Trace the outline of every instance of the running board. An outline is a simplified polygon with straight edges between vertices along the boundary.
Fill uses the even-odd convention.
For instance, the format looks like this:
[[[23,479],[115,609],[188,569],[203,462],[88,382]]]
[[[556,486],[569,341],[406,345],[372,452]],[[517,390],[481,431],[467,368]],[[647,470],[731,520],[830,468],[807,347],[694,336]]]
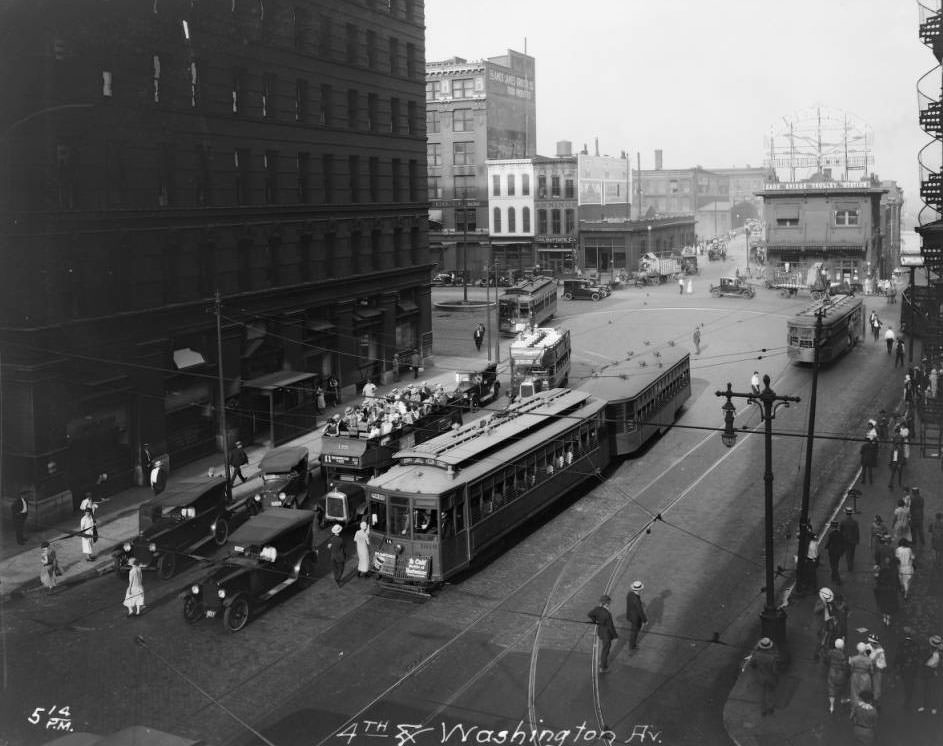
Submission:
[[[277,585],[264,594],[259,597],[259,600],[266,601],[270,599],[275,595],[291,585],[297,582],[297,578],[288,578]]]

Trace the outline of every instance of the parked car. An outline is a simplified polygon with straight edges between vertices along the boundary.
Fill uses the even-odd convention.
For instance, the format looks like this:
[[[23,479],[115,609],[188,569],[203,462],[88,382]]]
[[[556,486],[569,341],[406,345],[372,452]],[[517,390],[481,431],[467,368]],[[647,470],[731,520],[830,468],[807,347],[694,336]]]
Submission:
[[[462,409],[475,411],[484,404],[498,400],[500,390],[500,383],[497,378],[497,363],[488,363],[484,369],[456,371],[456,383],[455,400]]]
[[[206,618],[222,618],[225,628],[234,632],[241,630],[258,609],[292,586],[307,587],[313,583],[317,557],[313,544],[315,512],[280,508],[271,508],[249,520],[230,537],[230,553],[219,566],[180,595],[185,620],[192,624]]]
[[[753,298],[755,294],[755,290],[751,285],[747,284],[743,278],[737,277],[720,277],[720,285],[710,285],[710,292],[713,297],[730,296],[740,296],[749,298]]]
[[[307,448],[300,446],[286,446],[273,449],[264,456],[260,464],[262,483],[261,490],[253,498],[264,507],[276,507],[299,508],[308,499],[311,483],[309,467],[309,453]]]
[[[458,272],[440,272],[433,275],[432,281],[432,285],[437,286],[454,286],[463,285],[463,274]]]
[[[607,297],[610,293],[609,289],[590,280],[583,278],[577,279],[567,279],[563,281],[563,298],[566,300],[575,300],[582,299],[591,300],[595,302],[603,298]]]
[[[250,514],[250,502],[246,498],[227,503],[229,492],[225,478],[217,478],[205,487],[195,490],[192,485],[183,484],[175,489],[170,489],[141,505],[138,512],[139,534],[123,542],[112,554],[114,569],[120,579],[129,569],[128,559],[133,556],[146,571],[155,570],[159,578],[166,580],[175,575],[179,559],[212,540],[217,546],[224,546],[234,522],[243,522]]]

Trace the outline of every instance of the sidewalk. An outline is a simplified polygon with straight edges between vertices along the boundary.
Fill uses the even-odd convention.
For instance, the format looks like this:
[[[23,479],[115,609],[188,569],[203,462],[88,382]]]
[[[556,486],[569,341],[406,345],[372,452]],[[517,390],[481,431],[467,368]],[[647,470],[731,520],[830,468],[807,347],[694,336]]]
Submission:
[[[40,587],[40,544],[48,540],[55,549],[63,575],[58,578],[60,585],[74,585],[112,570],[111,551],[115,546],[138,533],[138,507],[153,495],[148,487],[133,487],[109,497],[101,503],[96,514],[99,540],[95,546],[97,554],[95,562],[88,562],[81,551],[81,539],[75,535],[79,531],[80,514],[39,531],[28,531],[26,546],[17,545],[11,521],[3,521],[0,537],[0,595],[5,597],[16,596]],[[225,471],[221,453],[217,453],[170,471],[169,484],[192,483],[194,487]],[[483,354],[479,357],[459,357],[435,356],[435,365],[427,365],[417,381],[439,380],[456,370],[483,367],[486,361]],[[308,448],[310,463],[316,463],[321,450],[321,428],[331,415],[342,412],[358,397],[333,408],[326,409],[316,429],[282,445],[304,446]],[[259,464],[268,449],[262,446],[250,446],[245,449],[250,463],[242,470],[248,481],[234,486],[233,495],[238,498],[253,492],[259,484]],[[414,381],[410,376],[404,376],[400,382],[377,387],[381,395]],[[499,374],[507,370],[506,362],[499,366]],[[502,386],[507,391],[507,381],[501,380]]]
[[[873,552],[869,549],[870,525],[875,514],[880,514],[888,526],[897,500],[904,495],[902,488],[887,489],[888,467],[882,463],[875,471],[875,485],[863,486],[853,483],[862,493],[858,498],[856,519],[860,525],[862,541],[855,556],[854,573],[847,572],[845,557],[841,561],[842,585],[831,583],[827,557],[822,553],[817,584],[844,593],[850,609],[845,651],[852,656],[858,642],[865,641],[869,633],[878,635],[886,651],[890,675],[885,674],[875,744],[938,745],[943,731],[943,713],[936,716],[903,709],[903,690],[893,671],[902,628],[909,625],[914,631],[914,640],[925,649],[929,635],[943,633],[943,574],[932,569],[932,549],[916,546],[917,566],[908,601],[901,600],[901,610],[888,629],[884,626],[873,595]],[[730,693],[724,709],[724,723],[730,738],[739,746],[793,746],[811,744],[842,746],[854,744],[848,705],[836,705],[835,714],[829,714],[826,687],[826,665],[813,659],[817,641],[818,620],[813,613],[816,595],[799,598],[791,594],[788,609],[787,644],[792,663],[780,676],[776,694],[776,711],[771,715],[761,717],[760,690],[751,667],[742,672]],[[929,456],[922,458],[918,449],[912,447],[904,484],[920,487],[925,499],[925,526],[937,512],[943,512],[943,495],[935,488],[941,476],[939,459]],[[852,504],[847,495],[834,511],[840,521],[844,506]],[[915,699],[921,696],[918,682]]]

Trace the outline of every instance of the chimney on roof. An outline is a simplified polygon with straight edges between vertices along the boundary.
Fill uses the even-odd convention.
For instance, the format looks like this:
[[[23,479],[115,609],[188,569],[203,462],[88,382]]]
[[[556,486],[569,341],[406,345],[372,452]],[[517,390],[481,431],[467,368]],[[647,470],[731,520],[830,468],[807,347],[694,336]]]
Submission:
[[[595,139],[595,156],[599,156],[600,155],[599,150],[599,146],[598,135]]]
[[[568,140],[562,140],[557,142],[556,147],[556,157],[567,157],[572,156],[572,142]]]
[[[662,149],[656,149],[654,152],[655,163],[654,170],[662,170],[663,166],[663,153]]]

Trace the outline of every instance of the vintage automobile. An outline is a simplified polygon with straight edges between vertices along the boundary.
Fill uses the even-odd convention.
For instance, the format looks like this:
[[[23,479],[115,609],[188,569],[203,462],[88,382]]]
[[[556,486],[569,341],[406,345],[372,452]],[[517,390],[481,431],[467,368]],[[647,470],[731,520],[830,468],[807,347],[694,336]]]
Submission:
[[[146,571],[155,569],[159,578],[166,580],[174,576],[179,560],[211,540],[219,547],[225,544],[233,523],[245,520],[249,514],[249,501],[245,498],[227,503],[228,491],[225,478],[215,478],[206,486],[197,489],[185,483],[174,489],[169,489],[139,507],[139,534],[123,542],[112,554],[114,568],[120,580],[129,569],[128,559],[133,556]]]
[[[458,286],[463,285],[463,281],[464,275],[459,272],[438,272],[433,275],[431,283],[434,286]]]
[[[710,285],[710,292],[713,297],[730,296],[741,296],[749,298],[753,298],[755,294],[755,289],[742,278],[738,277],[720,277],[720,285]]]
[[[475,411],[484,404],[497,401],[500,393],[500,383],[497,377],[497,363],[489,363],[484,369],[476,370],[465,370],[455,371],[456,389],[454,393],[455,400],[462,409]]]
[[[309,496],[309,489],[311,485],[308,448],[300,446],[286,446],[273,449],[264,456],[260,464],[262,487],[253,499],[264,508],[275,507],[297,508],[302,506]]]
[[[595,302],[606,297],[610,294],[609,288],[598,284],[588,279],[582,278],[576,279],[565,279],[563,282],[563,298],[567,300],[582,299],[591,300]]]
[[[183,601],[183,614],[186,621],[192,624],[204,619],[222,617],[225,628],[234,632],[241,630],[256,610],[290,587],[306,588],[313,583],[317,557],[313,542],[315,512],[299,509],[271,508],[249,520],[230,536],[230,553],[213,571],[191,586],[179,596]]]

